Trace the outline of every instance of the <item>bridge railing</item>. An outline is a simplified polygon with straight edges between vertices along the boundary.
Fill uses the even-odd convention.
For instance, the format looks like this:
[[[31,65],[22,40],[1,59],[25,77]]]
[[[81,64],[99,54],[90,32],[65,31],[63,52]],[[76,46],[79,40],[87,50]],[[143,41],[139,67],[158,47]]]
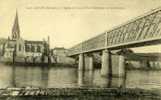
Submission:
[[[152,12],[140,17],[125,24],[121,25],[120,26],[108,31],[97,36],[81,43],[75,46],[70,49],[69,55],[73,55],[85,52],[93,51],[109,47],[115,45],[132,42],[149,39],[160,37],[161,37],[161,11],[160,9],[156,11],[154,11]]]

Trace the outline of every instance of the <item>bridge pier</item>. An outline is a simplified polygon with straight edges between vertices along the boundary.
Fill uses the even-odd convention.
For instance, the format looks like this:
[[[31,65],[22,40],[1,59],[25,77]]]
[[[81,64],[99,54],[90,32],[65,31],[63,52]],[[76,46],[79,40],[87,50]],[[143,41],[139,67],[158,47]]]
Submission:
[[[112,54],[112,76],[117,77],[124,77],[125,75],[125,57],[122,55],[118,55],[114,54],[113,56]]]
[[[79,55],[79,59],[78,66],[78,70],[83,70],[84,68],[84,54],[82,53],[80,54]]]
[[[125,57],[123,55],[119,55],[119,64],[118,69],[119,67],[118,77],[124,77],[125,75]]]
[[[92,54],[87,54],[85,57],[85,70],[93,70],[94,65],[93,56]]]
[[[111,54],[109,50],[103,50],[102,53],[102,59],[101,72],[101,76],[109,76],[120,77],[124,77],[125,75],[125,59],[124,55],[118,55],[114,54],[116,55]],[[78,70],[82,71],[87,70],[93,70],[94,63],[93,58],[93,56],[89,54],[85,54],[81,53],[80,55],[79,53],[79,59]]]
[[[79,59],[78,66],[78,70],[93,70],[94,61],[93,60],[93,56],[88,54],[86,54],[86,55],[82,53],[83,54],[79,54]]]
[[[101,71],[101,75],[104,76],[109,76],[111,73],[111,69],[110,71],[111,65],[111,56],[109,51],[107,50],[103,50],[102,53],[102,60]]]
[[[84,82],[84,72],[85,71],[81,70],[76,71],[78,72],[78,79],[77,77],[78,81],[78,86],[83,86]]]
[[[124,77],[125,75],[125,57],[122,55],[113,55],[109,52],[111,51],[105,50],[104,50],[102,54],[102,59],[101,74],[103,76],[109,76],[120,77]]]

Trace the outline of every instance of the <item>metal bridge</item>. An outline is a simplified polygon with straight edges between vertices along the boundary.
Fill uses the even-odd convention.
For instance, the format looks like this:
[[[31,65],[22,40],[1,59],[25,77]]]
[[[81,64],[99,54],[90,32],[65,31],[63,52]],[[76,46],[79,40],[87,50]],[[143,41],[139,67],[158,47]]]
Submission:
[[[75,57],[79,56],[77,57],[79,58],[78,65],[78,69],[81,70],[87,69],[86,66],[89,69],[93,69],[94,58],[93,55],[96,52],[101,52],[101,75],[115,75],[120,77],[125,76],[125,75],[126,55],[122,54],[111,54],[112,50],[119,50],[123,51],[127,49],[126,48],[138,47],[148,45],[152,45],[161,43],[161,9],[156,9],[144,15],[127,22],[127,23],[121,25],[103,33],[95,37],[78,44],[79,45],[74,46],[70,48],[68,56]],[[144,61],[143,59],[140,63],[145,65],[150,61],[148,60]]]
[[[152,11],[145,14],[144,15],[129,21],[126,23],[114,28],[99,35],[95,37],[78,44],[79,45],[72,46],[74,47],[70,48],[69,56],[73,56],[82,53],[93,52],[105,49],[110,49],[108,50],[117,49],[126,48],[143,46],[157,44],[161,42],[161,9],[157,9],[157,10]]]

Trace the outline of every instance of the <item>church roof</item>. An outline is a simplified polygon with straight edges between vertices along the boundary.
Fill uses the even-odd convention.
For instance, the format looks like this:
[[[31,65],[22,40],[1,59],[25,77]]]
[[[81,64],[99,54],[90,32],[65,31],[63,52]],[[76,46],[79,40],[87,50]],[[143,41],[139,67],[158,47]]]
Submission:
[[[30,40],[25,40],[25,43],[38,44],[44,44],[46,42],[42,41],[38,41]]]

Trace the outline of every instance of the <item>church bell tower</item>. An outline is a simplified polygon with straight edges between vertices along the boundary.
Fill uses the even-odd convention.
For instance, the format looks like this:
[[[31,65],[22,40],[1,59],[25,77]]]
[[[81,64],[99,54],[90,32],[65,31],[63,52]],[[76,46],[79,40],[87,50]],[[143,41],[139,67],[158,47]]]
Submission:
[[[16,15],[14,21],[14,23],[12,29],[12,40],[16,40],[20,38],[20,31],[18,19],[18,14],[16,10]]]

